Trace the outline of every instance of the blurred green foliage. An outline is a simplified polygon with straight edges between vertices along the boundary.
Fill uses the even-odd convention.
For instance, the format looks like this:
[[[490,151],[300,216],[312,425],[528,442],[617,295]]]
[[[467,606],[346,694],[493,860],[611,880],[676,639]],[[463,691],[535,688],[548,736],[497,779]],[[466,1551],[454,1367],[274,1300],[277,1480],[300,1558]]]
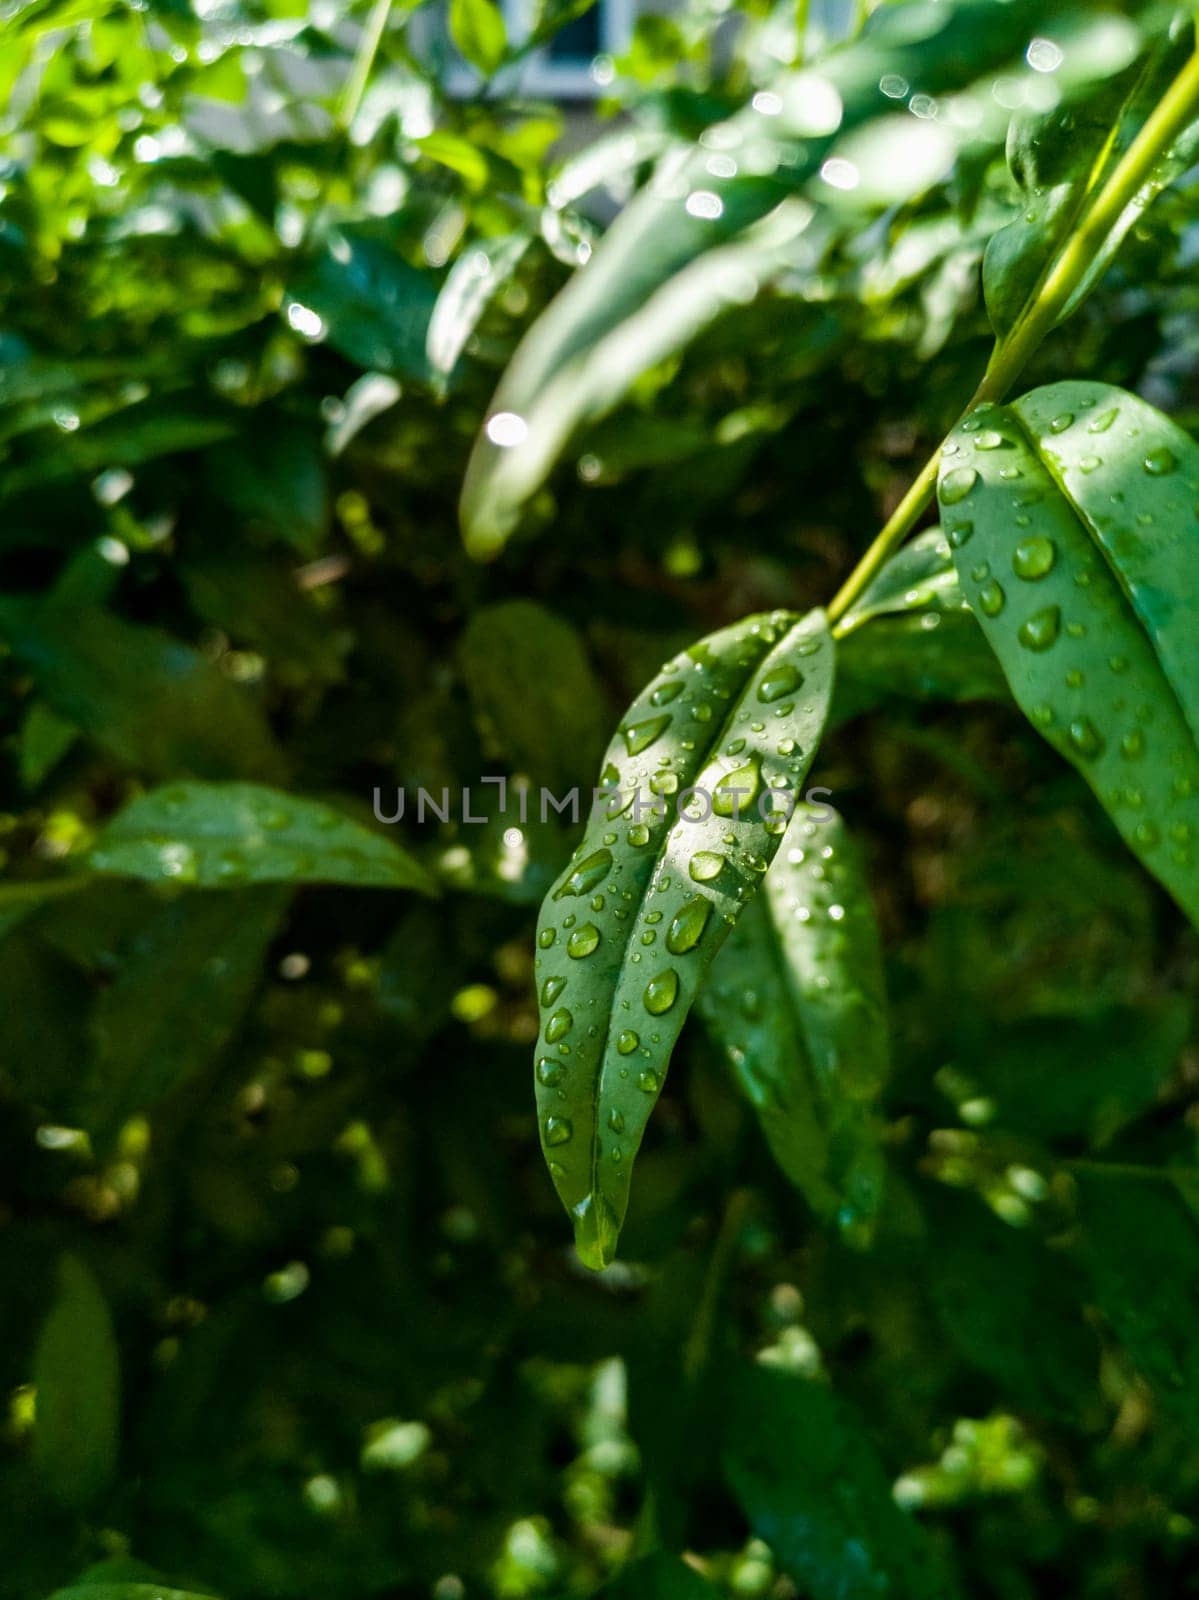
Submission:
[[[619,1261],[597,1278],[580,1269],[541,1158],[530,1090],[535,909],[578,837],[568,818],[516,810],[529,785],[592,782],[606,729],[666,656],[746,613],[824,604],[970,395],[991,346],[982,257],[996,234],[1029,274],[1028,210],[1056,223],[1071,202],[1027,119],[1075,117],[1084,131],[1177,56],[1183,21],[1152,6],[883,4],[847,53],[861,16],[710,0],[642,19],[592,118],[529,98],[529,53],[580,8],[548,4],[524,41],[489,0],[402,4],[10,0],[0,15],[0,598],[4,877],[0,881],[0,1388],[0,1593],[24,1600],[582,1597],[634,1600],[967,1595],[982,1600],[1186,1594],[1199,1546],[1195,933],[1128,853],[1082,781],[1020,717],[969,614],[875,593],[841,647],[834,726],[813,770],[857,839],[882,929],[893,1068],[878,1109],[884,1197],[873,1232],[843,1231],[773,1159],[727,1017],[689,1023],[641,1155]],[[864,192],[826,206],[818,231],[737,234],[734,281],[671,278],[714,240],[701,215],[673,234],[654,210],[650,177],[685,159],[732,185],[712,133],[826,53],[862,123]],[[1184,177],[1133,218],[1105,275],[1033,362],[1029,384],[1080,375],[1137,390],[1192,431],[1198,421],[1195,189]],[[608,253],[622,296],[603,363],[566,365],[560,457],[487,504],[504,533],[464,545],[457,512],[469,455],[513,351],[636,190],[645,233]],[[809,204],[819,132],[773,147],[719,222],[730,238],[781,199]],[[882,100],[939,137],[933,167],[893,162],[867,129]],[[491,85],[448,93],[447,37]],[[416,787],[453,798],[450,821],[416,815]],[[664,320],[617,324],[665,286]],[[464,786],[488,825],[461,822]]]

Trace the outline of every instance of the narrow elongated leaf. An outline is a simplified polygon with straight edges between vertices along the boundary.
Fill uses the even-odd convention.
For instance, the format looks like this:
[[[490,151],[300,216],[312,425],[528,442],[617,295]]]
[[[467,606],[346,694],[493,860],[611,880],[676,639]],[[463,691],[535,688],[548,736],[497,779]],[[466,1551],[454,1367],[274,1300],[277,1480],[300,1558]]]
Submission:
[[[1194,921],[1199,922],[1199,677],[1193,634],[1199,591],[1199,541],[1195,507],[1199,491],[1199,448],[1176,426],[1133,397],[1103,385],[1073,382],[1034,391],[1010,406],[977,412],[960,426],[944,451],[939,488],[943,520],[967,596],[1022,709],[1047,740],[1081,772],[1133,850]]]
[[[94,1057],[92,1074],[83,1088],[81,1115],[85,1126],[104,1143],[129,1119],[208,1067],[230,1039],[260,979],[264,956],[279,927],[288,898],[286,890],[266,887],[236,895],[192,894],[157,909],[123,950],[114,981],[103,991],[93,1013]]]
[[[411,888],[435,896],[438,885],[395,841],[360,824],[330,806],[255,784],[190,782],[155,789],[131,801],[101,831],[88,859],[93,871],[211,888],[273,882],[326,882],[364,887]]]
[[[737,1374],[726,1408],[728,1420],[724,1457],[726,1477],[754,1532],[770,1546],[782,1568],[812,1600],[858,1600],[877,1595],[897,1600],[940,1600],[954,1592],[939,1569],[923,1529],[895,1504],[887,1473],[862,1423],[825,1385],[756,1366]]]
[[[839,635],[846,636],[870,619],[888,615],[905,615],[917,611],[955,612],[968,609],[948,543],[938,527],[920,534],[891,558],[839,623]]]
[[[32,1454],[50,1492],[74,1508],[84,1508],[110,1483],[116,1469],[119,1440],[120,1379],[117,1349],[109,1312],[100,1288],[84,1262],[68,1254],[59,1261],[57,1294],[37,1342],[33,1374],[37,1400]]]
[[[536,1088],[543,1149],[558,1191],[574,1222],[579,1255],[591,1267],[610,1261],[627,1202],[630,1170],[676,1039],[711,961],[769,865],[824,726],[832,684],[833,652],[823,612],[801,619],[785,613],[747,619],[702,641],[670,662],[633,703],[609,749],[601,778],[606,800],[598,805],[577,852],[541,909],[537,976],[544,1021],[536,1059]]]
[[[877,1117],[872,1107],[890,1068],[879,934],[860,862],[841,819],[828,806],[799,808],[757,898],[746,910],[716,962],[698,1003],[699,1012],[725,1048],[736,1077],[756,1110],[766,1138],[780,1166],[822,1218],[836,1218],[844,1226],[859,1225],[874,1214],[881,1194],[882,1164]]]
[[[427,353],[430,366],[440,384],[445,385],[451,377],[462,354],[489,305],[510,280],[529,248],[531,234],[515,233],[501,238],[473,245],[456,261],[440,291],[429,322],[427,337]]]
[[[990,93],[995,69],[1020,62],[1034,33],[1058,29],[1067,40],[1054,83],[1062,99],[1133,60],[1141,41],[1134,21],[1081,16],[1073,4],[963,0],[922,14],[917,28],[904,8],[880,5],[858,38],[811,70],[782,74],[771,88],[708,132],[700,146],[667,150],[654,177],[617,218],[584,270],[576,274],[523,340],[493,400],[489,422],[475,448],[464,485],[461,514],[466,546],[480,559],[497,555],[577,427],[613,406],[647,367],[680,349],[720,309],[713,296],[751,296],[774,275],[780,250],[789,250],[792,269],[816,266],[820,251],[780,239],[774,251],[756,248],[753,226],[771,218],[765,240],[782,220],[815,213],[814,241],[841,230],[860,232],[864,211],[916,196],[946,175],[960,143],[1002,139],[1009,118]],[[929,97],[963,91],[970,115],[922,121],[898,114],[880,84],[888,78]],[[846,186],[827,180],[826,161],[834,149]],[[713,161],[713,149],[733,156]],[[782,205],[791,198],[805,213]]]

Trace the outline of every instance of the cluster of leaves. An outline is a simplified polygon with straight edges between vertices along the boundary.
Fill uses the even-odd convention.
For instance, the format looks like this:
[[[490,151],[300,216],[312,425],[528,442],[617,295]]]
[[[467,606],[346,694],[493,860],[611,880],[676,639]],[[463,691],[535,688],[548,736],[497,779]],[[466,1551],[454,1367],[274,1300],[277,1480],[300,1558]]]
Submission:
[[[1194,286],[1190,116],[1176,116],[1128,193],[1118,183],[1190,59],[1189,19],[1158,7],[957,0],[808,23],[804,6],[697,6],[642,19],[594,120],[525,97],[522,64],[579,7],[548,4],[519,37],[491,0],[398,6],[16,0],[6,8],[0,160],[0,602],[4,876],[0,883],[0,1288],[5,1304],[0,1572],[18,1598],[610,1596],[614,1599],[1172,1593],[1195,1564],[1198,1221],[1194,1142],[1197,856]],[[828,617],[823,608],[975,390],[993,342],[1015,347],[1064,271],[1060,329],[1030,351],[1023,398],[962,421],[942,452],[942,516]],[[580,830],[541,799],[600,782],[608,803]],[[540,1147],[574,1222],[586,1273],[570,1250]],[[688,787],[712,794],[697,822],[672,809]]]

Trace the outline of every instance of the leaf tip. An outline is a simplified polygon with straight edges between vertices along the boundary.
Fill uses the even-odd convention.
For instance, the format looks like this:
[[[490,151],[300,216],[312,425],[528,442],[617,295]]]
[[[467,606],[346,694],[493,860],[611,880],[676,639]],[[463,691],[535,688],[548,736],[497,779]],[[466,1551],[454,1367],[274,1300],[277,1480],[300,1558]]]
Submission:
[[[602,1271],[614,1261],[621,1223],[610,1204],[600,1195],[593,1193],[586,1196],[571,1212],[576,1253],[583,1264],[593,1271]]]

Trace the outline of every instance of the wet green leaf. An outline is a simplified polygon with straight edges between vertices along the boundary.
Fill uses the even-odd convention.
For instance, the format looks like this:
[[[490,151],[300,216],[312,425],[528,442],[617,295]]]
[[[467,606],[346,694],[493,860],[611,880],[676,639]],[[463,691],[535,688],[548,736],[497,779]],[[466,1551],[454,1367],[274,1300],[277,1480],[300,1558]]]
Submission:
[[[117,1348],[108,1308],[100,1288],[88,1267],[74,1255],[65,1255],[59,1260],[57,1294],[38,1338],[32,1374],[36,1390],[36,1414],[33,1441],[34,1461],[50,1492],[75,1509],[88,1506],[110,1485],[116,1471],[120,1437],[120,1377]]]
[[[422,867],[390,837],[361,825],[333,807],[256,784],[184,782],[155,789],[133,800],[102,828],[88,859],[94,871],[208,888],[275,882],[327,882],[365,887],[408,888],[436,895],[436,885]]]
[[[400,254],[394,242],[367,224],[338,229],[322,252],[297,272],[288,285],[296,310],[291,320],[321,338],[364,368],[422,379],[429,375],[425,351],[428,328],[437,292],[434,278],[409,264]],[[319,327],[304,316],[305,311],[319,318]]]
[[[873,1106],[889,1071],[889,1046],[878,930],[862,866],[841,819],[827,806],[802,806],[798,810],[758,895],[742,914],[699,997],[698,1010],[724,1048],[737,1079],[756,1110],[768,1143],[780,1166],[821,1216],[858,1229],[874,1215],[880,1201],[883,1175],[878,1120]]]
[[[611,1260],[628,1197],[630,1170],[676,1040],[711,961],[770,863],[824,727],[832,685],[833,651],[822,612],[801,619],[785,613],[747,619],[707,638],[668,663],[631,706],[607,752],[598,804],[574,857],[541,908],[537,977],[543,1030],[536,1051],[536,1091],[543,1149],[560,1196],[574,1220],[577,1249],[587,1264],[599,1267]]]
[[[1183,23],[1172,38],[1156,41],[1146,56],[1080,100],[1057,101],[1049,111],[1020,113],[1013,121],[1008,138],[1008,161],[1019,190],[1020,215],[990,238],[984,257],[983,282],[988,311],[997,335],[1008,334],[1072,234],[1089,199],[1099,191],[1184,62],[1191,47],[1190,28]],[[1062,319],[1076,309],[1108,267],[1125,237],[1157,195],[1191,165],[1199,148],[1198,123],[1187,130],[1155,166],[1150,179],[1123,210],[1061,314]]]
[[[1193,536],[1199,487],[1199,448],[1176,425],[1133,396],[1101,384],[1074,381],[1036,390],[1009,406],[976,412],[957,429],[942,458],[938,496],[963,587],[1024,713],[1054,747],[1081,772],[1134,852],[1195,922],[1199,920],[1199,666],[1192,633],[1199,596],[1199,542]]]

